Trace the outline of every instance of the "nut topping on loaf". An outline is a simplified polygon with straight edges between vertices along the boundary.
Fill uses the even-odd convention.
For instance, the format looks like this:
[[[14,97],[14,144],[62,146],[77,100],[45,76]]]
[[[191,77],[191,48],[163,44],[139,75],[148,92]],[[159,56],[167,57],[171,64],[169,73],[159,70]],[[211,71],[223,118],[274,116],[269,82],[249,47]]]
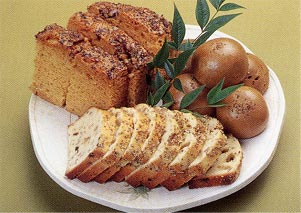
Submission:
[[[147,63],[152,59],[145,49],[123,31],[116,27],[111,25],[100,17],[92,13],[88,13],[78,12],[73,15],[69,20],[67,28],[71,30],[76,31],[81,33],[90,40],[93,45],[103,48],[104,50],[113,55],[114,55],[127,66],[129,74],[128,97],[128,106],[132,106],[146,101],[147,89],[146,77],[147,71]]]
[[[30,87],[33,93],[50,102],[61,107],[65,107],[68,111],[78,115],[82,115],[92,106],[104,109],[108,109],[114,106],[118,107],[127,105],[128,72],[126,67],[114,56],[105,52],[101,49],[93,46],[80,34],[65,29],[55,24],[46,27],[43,31],[36,35],[37,47],[37,55],[35,61],[35,70],[32,84]]]
[[[155,55],[159,50],[163,44],[165,39],[170,40],[171,36],[171,24],[162,16],[160,16],[147,8],[139,7],[135,7],[130,5],[110,3],[111,2],[98,2],[93,4],[88,7],[88,11],[91,13],[97,14],[110,23],[118,27],[123,30],[134,39],[144,47],[150,54]]]

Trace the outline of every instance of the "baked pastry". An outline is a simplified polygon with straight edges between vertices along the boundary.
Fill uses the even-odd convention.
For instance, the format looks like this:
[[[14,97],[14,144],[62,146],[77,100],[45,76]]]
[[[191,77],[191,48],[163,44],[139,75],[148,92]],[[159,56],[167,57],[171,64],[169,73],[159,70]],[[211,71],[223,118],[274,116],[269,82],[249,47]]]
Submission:
[[[146,49],[150,54],[154,56],[161,48],[165,40],[171,40],[171,23],[167,21],[164,17],[159,15],[147,8],[133,6],[119,3],[103,2],[98,2],[88,6],[88,12],[93,13],[98,15],[113,25],[121,29],[134,39]]]
[[[145,49],[129,36],[122,30],[117,27],[110,24],[99,16],[92,13],[78,12],[71,16],[68,23],[67,28],[74,31],[79,32],[89,39],[93,45],[100,47],[110,54],[114,55],[127,66],[129,74],[128,97],[128,106],[134,106],[139,103],[145,102],[147,95],[147,85],[146,81],[147,67],[147,63],[151,61],[151,57]]]
[[[236,138],[231,135],[228,135],[226,145],[222,149],[222,153],[217,160],[209,170],[203,175],[194,177],[189,183],[189,188],[195,188],[215,186],[223,185],[227,185],[233,183],[239,176],[242,164],[243,156],[243,152],[241,146],[239,142]]]
[[[92,46],[81,34],[68,30],[56,24],[53,24],[48,26],[36,35],[37,49],[37,53],[35,61],[35,70],[32,83],[30,87],[33,93],[50,102],[61,107],[65,107],[65,109],[77,115],[82,115],[91,107],[97,107],[103,109],[108,109],[112,107],[119,107],[127,105],[128,84],[128,69],[117,58],[99,48]]]

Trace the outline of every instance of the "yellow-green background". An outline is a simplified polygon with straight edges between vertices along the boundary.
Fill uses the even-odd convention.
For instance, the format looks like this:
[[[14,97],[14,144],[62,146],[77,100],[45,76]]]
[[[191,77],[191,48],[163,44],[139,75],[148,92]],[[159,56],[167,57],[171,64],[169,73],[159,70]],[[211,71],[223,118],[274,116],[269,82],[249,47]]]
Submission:
[[[77,197],[69,193],[56,184],[41,168],[35,156],[31,142],[28,120],[28,104],[31,93],[28,89],[34,68],[33,62],[35,54],[34,45],[34,35],[46,25],[55,22],[64,26],[70,15],[77,11],[85,10],[86,6],[95,0],[0,0],[0,134],[0,211],[112,211],[110,209]],[[270,66],[278,75],[284,90],[286,101],[286,115],[278,148],[270,165],[258,178],[246,187],[235,193],[223,199],[198,207],[188,210],[192,211],[267,211],[271,212],[284,211],[300,212],[300,0],[232,0],[246,7],[242,14],[220,30],[239,39]],[[171,21],[173,12],[173,0],[128,0],[123,2],[148,7],[164,15]],[[195,0],[175,0],[177,5],[186,23],[195,24],[194,14]]]

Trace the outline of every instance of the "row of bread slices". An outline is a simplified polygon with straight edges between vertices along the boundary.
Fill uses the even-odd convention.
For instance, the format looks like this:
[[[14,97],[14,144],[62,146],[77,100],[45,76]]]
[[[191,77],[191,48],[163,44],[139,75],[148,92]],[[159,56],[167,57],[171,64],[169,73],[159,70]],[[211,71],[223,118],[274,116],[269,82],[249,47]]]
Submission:
[[[188,183],[190,188],[196,188],[206,186],[229,184],[235,181],[240,172],[243,155],[240,144],[237,139],[230,135],[227,137],[223,132],[222,126],[217,119],[206,116],[198,118],[191,114],[159,107],[151,107],[145,104],[140,104],[132,108],[112,108],[108,110],[102,110],[95,108],[91,108],[81,117],[68,127],[69,145],[68,162],[66,176],[71,179],[76,178],[84,182],[95,181],[102,183],[109,181],[124,181],[135,187],[142,185],[151,189],[159,185],[163,186],[170,190],[175,190]]]

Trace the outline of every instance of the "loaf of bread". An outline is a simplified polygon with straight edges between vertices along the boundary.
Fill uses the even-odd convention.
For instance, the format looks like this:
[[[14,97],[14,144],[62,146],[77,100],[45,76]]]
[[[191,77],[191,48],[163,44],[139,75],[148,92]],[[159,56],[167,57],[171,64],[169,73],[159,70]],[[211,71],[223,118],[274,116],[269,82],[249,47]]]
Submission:
[[[65,109],[77,115],[82,115],[91,107],[95,107],[103,109],[108,109],[112,107],[119,107],[127,105],[128,84],[128,71],[125,65],[119,61],[116,57],[104,51],[100,48],[94,47],[81,34],[67,30],[60,26],[53,24],[48,26],[36,35],[37,47],[37,53],[35,61],[35,70],[32,83],[30,87],[33,93],[50,102],[61,107],[65,107]]]
[[[163,186],[170,190],[174,190],[179,188],[188,183],[191,188],[201,187],[203,180],[215,176],[211,179],[217,180],[218,175],[221,180],[228,168],[229,176],[234,173],[229,170],[230,166],[225,164],[231,162],[240,162],[242,151],[238,149],[237,140],[231,136],[227,138],[223,131],[221,124],[214,118],[206,116],[200,118],[196,118],[191,114],[159,107],[151,107],[145,104],[140,104],[133,108],[124,108],[117,109],[113,108],[106,111],[114,118],[110,122],[111,130],[111,136],[107,135],[102,131],[103,135],[97,135],[95,131],[103,130],[103,121],[100,126],[89,122],[99,122],[102,118],[104,110],[97,110],[93,108],[73,124],[69,128],[69,160],[66,175],[70,178],[76,177],[84,182],[94,180],[100,183],[104,183],[109,180],[125,181],[135,187],[142,185],[151,189],[159,185]],[[99,153],[93,149],[101,149],[102,154],[98,154],[96,159],[94,153]],[[233,172],[235,166],[239,167],[240,163],[233,163]],[[90,127],[94,127],[94,131],[85,131]],[[109,137],[111,140],[102,140],[101,137]],[[98,141],[106,141],[105,143],[97,144]],[[92,160],[87,156],[93,156]],[[86,144],[93,142],[93,145]],[[80,148],[83,146],[90,148]],[[220,171],[219,166],[223,166]],[[225,183],[220,180],[220,184]],[[81,151],[76,153],[74,150]],[[237,176],[239,172],[234,174]]]
[[[189,188],[196,188],[214,186],[227,185],[233,183],[238,177],[240,173],[243,157],[243,152],[239,142],[236,138],[231,135],[228,135],[226,145],[222,149],[222,153],[217,160],[209,170],[203,175],[197,176],[192,179],[189,183]]]
[[[99,16],[92,13],[87,13],[79,12],[71,16],[67,25],[67,29],[75,31],[80,33],[89,39],[93,45],[100,47],[110,54],[114,55],[127,66],[129,74],[128,97],[128,106],[134,106],[139,103],[145,102],[147,95],[147,85],[146,81],[147,67],[147,63],[151,61],[151,57],[145,49],[122,30],[117,27],[110,24]]]
[[[162,46],[165,40],[171,40],[171,23],[167,21],[164,17],[159,15],[147,8],[139,7],[117,3],[105,2],[98,2],[88,6],[88,12],[93,13],[98,15],[113,25],[121,29],[143,46],[148,52],[154,56]]]

